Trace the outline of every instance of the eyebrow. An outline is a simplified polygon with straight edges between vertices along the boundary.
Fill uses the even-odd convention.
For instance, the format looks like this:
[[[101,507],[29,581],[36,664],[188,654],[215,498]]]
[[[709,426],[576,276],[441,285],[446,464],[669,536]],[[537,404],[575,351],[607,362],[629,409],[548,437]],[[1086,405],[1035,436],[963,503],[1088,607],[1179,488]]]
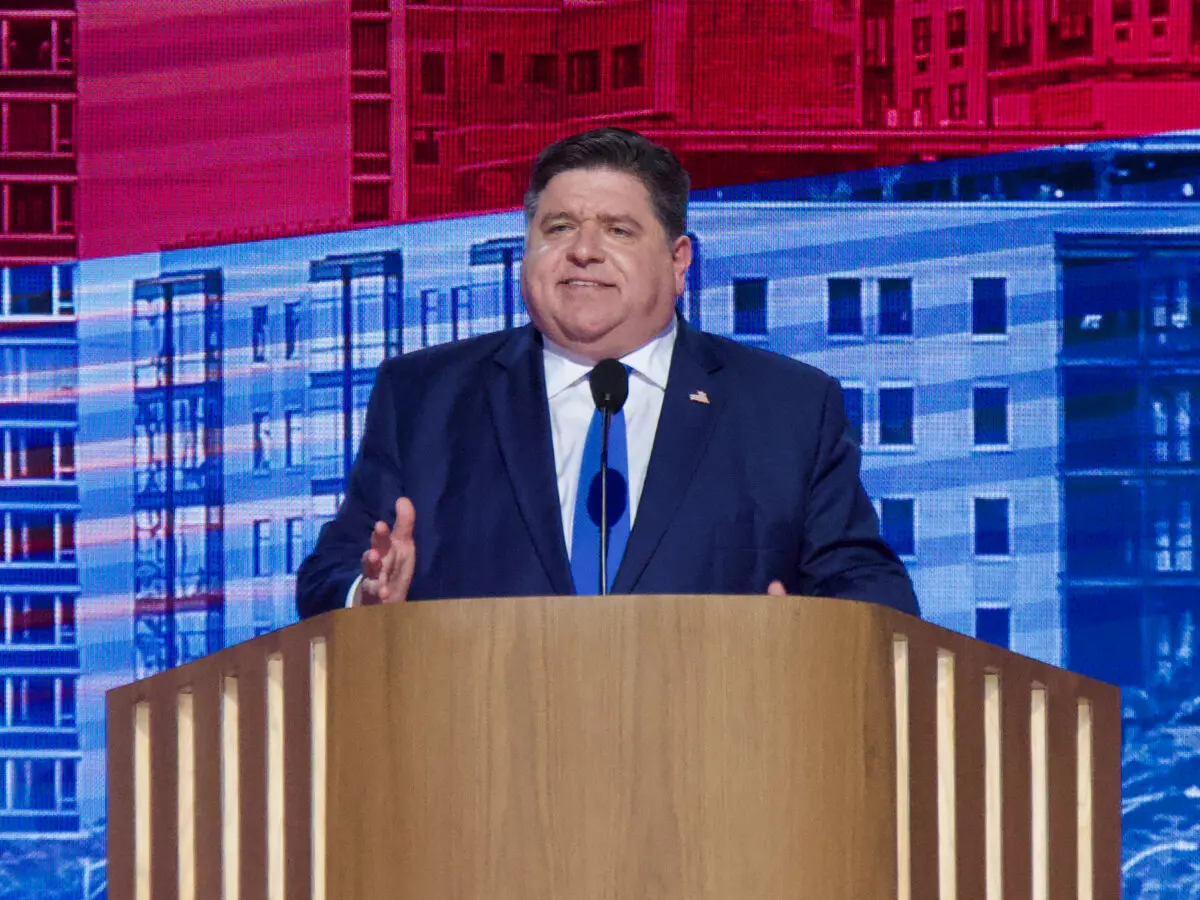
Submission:
[[[619,215],[601,214],[596,217],[603,225],[622,225],[631,226],[638,231],[642,229],[641,223],[634,217],[627,215]],[[543,224],[563,220],[576,221],[577,217],[566,211],[557,211],[548,214],[542,219]]]

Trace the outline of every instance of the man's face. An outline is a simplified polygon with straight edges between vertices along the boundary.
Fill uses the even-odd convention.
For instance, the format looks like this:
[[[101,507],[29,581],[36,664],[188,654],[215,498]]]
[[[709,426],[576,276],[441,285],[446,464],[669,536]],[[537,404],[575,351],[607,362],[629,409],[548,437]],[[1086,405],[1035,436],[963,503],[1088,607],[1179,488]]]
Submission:
[[[686,270],[691,261],[691,243],[685,235],[670,243],[653,209],[648,190],[638,177],[606,168],[568,170],[553,177],[542,192],[527,230],[522,272],[523,295],[534,324],[546,336],[567,349],[591,359],[619,358],[644,344],[665,328],[674,312],[675,300],[684,291]]]

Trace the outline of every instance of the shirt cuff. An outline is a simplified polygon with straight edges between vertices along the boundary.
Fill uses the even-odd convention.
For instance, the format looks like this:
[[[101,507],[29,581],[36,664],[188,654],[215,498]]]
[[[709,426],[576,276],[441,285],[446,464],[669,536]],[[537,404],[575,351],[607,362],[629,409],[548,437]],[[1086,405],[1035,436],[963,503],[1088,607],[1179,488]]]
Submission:
[[[347,593],[345,601],[345,608],[353,608],[361,605],[361,595],[360,586],[363,579],[363,575],[359,575],[352,583]]]

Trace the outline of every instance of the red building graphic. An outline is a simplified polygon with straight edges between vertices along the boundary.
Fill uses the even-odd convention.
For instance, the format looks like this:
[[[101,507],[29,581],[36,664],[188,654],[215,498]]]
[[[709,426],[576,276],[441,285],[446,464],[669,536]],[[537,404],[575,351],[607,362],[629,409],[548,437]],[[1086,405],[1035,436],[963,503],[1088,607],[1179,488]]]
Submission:
[[[75,226],[76,159],[74,137],[76,89],[75,64],[75,14],[73,1],[6,3],[0,14],[0,189],[0,265],[9,266],[68,260],[76,255]]]
[[[350,104],[349,52],[350,26],[346,0],[187,0],[183,2],[145,2],[141,0],[79,0],[79,65],[80,255],[89,257],[153,250],[165,244],[203,241],[218,231],[225,240],[344,227],[349,222]]]
[[[1200,121],[1200,2],[1196,0],[442,0],[380,0],[139,3],[134,0],[80,0],[81,253],[89,256],[512,207],[517,204],[535,152],[556,137],[605,122],[639,128],[679,152],[699,187],[833,172],[1191,127]]]

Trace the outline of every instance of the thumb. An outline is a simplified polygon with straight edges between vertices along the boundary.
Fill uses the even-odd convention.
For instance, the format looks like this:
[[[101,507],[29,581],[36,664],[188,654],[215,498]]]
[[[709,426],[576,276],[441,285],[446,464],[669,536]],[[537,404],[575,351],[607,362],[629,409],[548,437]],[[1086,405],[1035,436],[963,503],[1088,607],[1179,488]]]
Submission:
[[[787,590],[781,581],[777,579],[771,582],[767,590],[767,594],[771,596],[787,596]]]

